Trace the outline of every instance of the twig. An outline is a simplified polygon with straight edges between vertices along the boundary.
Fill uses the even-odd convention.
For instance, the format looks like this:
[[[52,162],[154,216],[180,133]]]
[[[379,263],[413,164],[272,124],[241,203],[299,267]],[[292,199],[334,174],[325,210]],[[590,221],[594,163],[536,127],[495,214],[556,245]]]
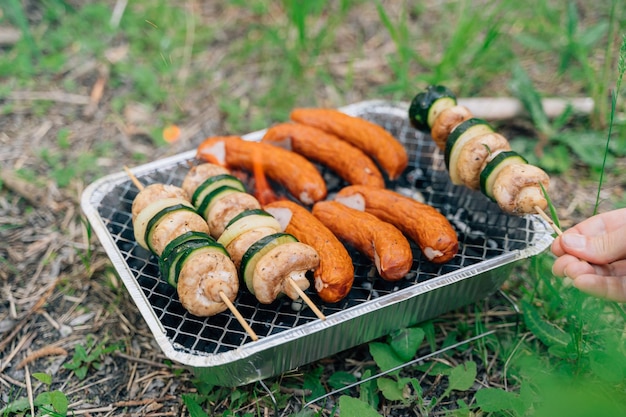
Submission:
[[[535,206],[535,209],[540,216],[548,223],[559,236],[563,234],[561,230],[554,222],[539,206]]]
[[[30,377],[31,379],[30,372],[28,366],[29,365],[26,365],[25,370],[25,382],[26,384],[28,401],[30,406],[32,416],[35,416],[35,409],[34,404],[33,391],[31,382]]]
[[[312,310],[319,319],[323,321],[327,319],[325,316],[312,301],[297,284],[293,279],[289,278],[288,280],[291,285],[298,294],[302,299]]]

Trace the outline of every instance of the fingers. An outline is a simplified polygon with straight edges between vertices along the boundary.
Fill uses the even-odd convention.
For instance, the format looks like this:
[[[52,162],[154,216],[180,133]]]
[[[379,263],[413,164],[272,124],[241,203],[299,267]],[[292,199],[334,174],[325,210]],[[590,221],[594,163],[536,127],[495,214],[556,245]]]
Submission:
[[[607,264],[620,259],[626,259],[626,224],[619,227],[613,227],[601,221],[595,221],[586,224],[585,226],[580,225],[567,231],[553,242],[552,247],[552,252],[557,256],[561,256],[567,253],[588,261],[595,264]],[[582,230],[583,234],[577,232]]]
[[[553,273],[558,276],[564,276],[573,280],[574,286],[582,291],[594,296],[604,298],[613,301],[626,302],[626,261],[620,261],[607,265],[593,265],[574,256],[566,254],[558,258],[555,262],[552,269]]]
[[[574,281],[574,286],[582,291],[594,296],[617,302],[626,302],[626,277],[608,276],[604,276],[592,274],[579,275]]]

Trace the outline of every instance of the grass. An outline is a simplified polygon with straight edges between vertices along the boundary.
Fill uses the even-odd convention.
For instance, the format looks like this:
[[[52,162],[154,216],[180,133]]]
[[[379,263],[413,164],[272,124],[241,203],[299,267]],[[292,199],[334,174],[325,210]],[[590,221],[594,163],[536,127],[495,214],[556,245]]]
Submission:
[[[216,9],[203,10],[196,2],[136,1],[128,4],[119,23],[110,21],[115,2],[90,2],[78,8],[63,0],[43,2],[32,16],[22,8],[23,2],[12,0],[3,5],[0,19],[22,30],[21,40],[0,54],[0,114],[9,115],[23,111],[40,118],[57,111],[55,102],[36,100],[24,111],[10,98],[12,91],[60,89],[68,93],[84,94],[89,84],[76,68],[105,62],[110,69],[108,87],[116,93],[103,103],[107,121],[124,120],[130,102],[145,106],[153,116],[145,124],[150,150],[163,152],[162,130],[173,123],[183,124],[198,112],[193,103],[214,102],[222,132],[246,133],[285,118],[295,105],[341,106],[362,97],[410,100],[421,87],[431,83],[446,84],[461,96],[517,96],[529,110],[529,135],[515,138],[513,147],[554,175],[568,176],[581,169],[601,188],[604,177],[625,156],[623,106],[619,99],[626,51],[619,49],[620,29],[626,27],[626,13],[616,0],[596,2],[594,7],[544,0],[483,2],[479,8],[469,1],[417,4],[407,1],[312,1],[282,0],[220,1]],[[212,414],[250,416],[263,415],[263,409],[288,408],[294,392],[301,393],[301,403],[319,407],[334,401],[344,415],[374,416],[386,412],[469,416],[481,412],[490,416],[625,415],[626,348],[622,334],[626,316],[624,306],[588,297],[551,275],[552,256],[544,253],[513,273],[506,293],[409,329],[402,329],[359,348],[367,359],[352,368],[331,370],[321,362],[304,366],[298,375],[286,374],[268,381],[271,397],[260,383],[235,389],[211,386],[195,380],[181,399],[194,417]],[[35,154],[39,163],[21,170],[24,178],[34,182],[49,177],[60,189],[72,188],[72,179],[81,176],[87,181],[103,174],[98,161],[115,157],[115,144],[107,138],[77,154],[66,151],[80,145],[79,133],[65,126]],[[73,377],[84,379],[119,349],[88,338],[86,347],[79,344],[65,367],[74,371]],[[589,95],[599,104],[590,118],[566,112],[557,119],[548,119],[537,104],[540,97]],[[45,378],[35,405],[64,413],[68,407],[66,395],[51,387],[54,381]],[[18,391],[1,414],[28,413],[30,405]],[[292,415],[338,415],[337,407],[321,412],[309,407]],[[376,22],[376,33],[359,20],[362,10],[370,14],[365,22]],[[615,207],[626,206],[625,197],[613,201]],[[152,156],[146,151],[135,160],[149,160]],[[612,92],[610,106],[604,100],[608,90]],[[538,153],[536,137],[541,137],[542,152]],[[210,19],[211,13],[221,13],[222,19]],[[74,121],[79,117],[67,114],[65,120]],[[347,36],[345,28],[359,28]]]

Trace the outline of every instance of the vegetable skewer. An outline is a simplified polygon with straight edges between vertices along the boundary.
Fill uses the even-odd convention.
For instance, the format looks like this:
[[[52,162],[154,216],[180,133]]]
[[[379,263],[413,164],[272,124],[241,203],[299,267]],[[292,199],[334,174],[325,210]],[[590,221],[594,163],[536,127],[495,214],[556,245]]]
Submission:
[[[474,190],[478,190],[498,204],[503,211],[516,215],[530,214],[544,210],[549,205],[544,194],[550,183],[549,176],[541,169],[528,163],[522,156],[511,150],[508,140],[496,132],[486,121],[473,117],[469,110],[457,104],[456,96],[446,87],[438,85],[431,85],[424,91],[417,94],[412,100],[408,110],[409,122],[418,130],[430,132],[434,142],[444,154],[446,166],[453,184],[462,185]]]
[[[263,210],[259,201],[251,194],[247,193],[242,183],[221,165],[206,162],[192,167],[183,181],[182,188],[192,195],[192,202],[211,227],[211,233],[226,249],[240,271],[240,275],[250,292],[254,294],[259,302],[266,304],[273,302],[281,292],[293,299],[301,298],[321,320],[326,320],[324,315],[302,289],[310,285],[305,275],[306,271],[313,270],[319,266],[319,255],[312,247],[300,242],[293,236],[282,232],[281,226],[275,218]]]
[[[221,300],[233,314],[237,320],[244,329],[248,334],[253,341],[258,340],[258,336],[250,326],[242,315],[223,290],[220,290],[218,293]],[[144,186],[132,172],[125,166],[124,169],[128,175],[135,186],[141,191],[145,190]],[[171,280],[168,273],[166,273],[166,278],[170,284],[174,285],[177,283]],[[179,296],[185,297],[184,295],[179,292]],[[162,264],[162,258],[160,258],[160,267]]]

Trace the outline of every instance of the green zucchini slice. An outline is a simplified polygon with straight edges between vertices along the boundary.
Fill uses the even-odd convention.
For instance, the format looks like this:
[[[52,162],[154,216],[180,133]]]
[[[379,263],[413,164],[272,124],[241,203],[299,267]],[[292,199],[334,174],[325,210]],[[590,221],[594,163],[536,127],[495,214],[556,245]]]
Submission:
[[[201,232],[190,231],[178,237],[168,244],[162,255],[159,259],[159,269],[163,279],[176,288],[179,275],[185,261],[191,253],[203,248],[209,248],[218,251],[227,255],[227,253],[223,246],[217,243],[211,236]]]
[[[502,169],[509,165],[516,164],[527,164],[528,162],[525,158],[514,151],[502,151],[496,155],[490,162],[488,162],[480,174],[480,188],[482,193],[492,200],[495,201],[493,194],[493,187],[496,179]]]
[[[239,236],[249,231],[263,227],[269,227],[273,229],[278,233],[281,229],[281,225],[271,214],[261,209],[250,209],[243,211],[229,221],[223,232],[217,241],[226,247]]]
[[[240,275],[243,279],[249,291],[254,294],[253,284],[254,272],[256,265],[262,257],[274,248],[282,244],[294,242],[299,242],[293,235],[285,233],[275,233],[262,238],[250,246],[243,256],[240,267],[241,269]]]
[[[451,90],[444,86],[438,85],[430,85],[424,91],[417,94],[410,103],[408,112],[410,124],[418,130],[426,132],[430,130],[434,121],[439,113],[446,108],[454,106],[457,102],[456,97]]]
[[[480,135],[495,132],[490,124],[484,120],[476,118],[471,118],[461,123],[453,129],[447,139],[444,155],[445,162],[449,173],[450,178],[453,184],[458,185],[462,184],[458,174],[458,166],[457,161],[463,146],[472,139]]]
[[[222,185],[213,190],[204,197],[197,207],[197,210],[204,219],[208,221],[209,214],[215,202],[229,194],[243,192],[239,189],[228,185]]]
[[[164,208],[158,212],[148,221],[146,229],[144,238],[149,250],[156,254],[154,249],[151,244],[152,236],[156,228],[162,219],[169,214],[178,211],[188,211],[192,212],[197,215],[195,209],[187,204],[178,204],[170,206]]]
[[[245,192],[246,190],[244,184],[236,177],[230,174],[219,174],[207,179],[198,186],[194,192],[191,199],[192,204],[197,208],[204,198],[214,190],[222,186],[228,186],[239,189],[240,191]]]
[[[146,237],[149,231],[149,224],[154,217],[163,210],[172,206],[179,206],[183,205],[188,207],[189,209],[193,210],[193,206],[186,199],[180,198],[167,198],[163,199],[157,200],[147,205],[137,216],[133,224],[133,230],[135,239],[140,246],[146,249],[150,250]]]

